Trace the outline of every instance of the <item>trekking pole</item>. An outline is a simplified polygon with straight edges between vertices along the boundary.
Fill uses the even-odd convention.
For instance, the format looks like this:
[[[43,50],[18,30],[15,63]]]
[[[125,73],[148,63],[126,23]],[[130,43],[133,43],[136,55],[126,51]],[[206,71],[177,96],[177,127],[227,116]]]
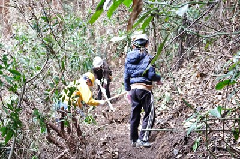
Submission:
[[[120,94],[118,94],[113,97],[107,99],[107,101],[110,101],[121,96],[126,94],[128,92],[126,91],[125,91]]]

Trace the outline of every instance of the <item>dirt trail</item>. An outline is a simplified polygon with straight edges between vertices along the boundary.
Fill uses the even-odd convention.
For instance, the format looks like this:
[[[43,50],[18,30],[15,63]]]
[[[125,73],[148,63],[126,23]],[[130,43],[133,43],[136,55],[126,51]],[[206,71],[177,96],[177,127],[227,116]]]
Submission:
[[[169,147],[168,142],[164,141],[161,136],[167,132],[152,132],[151,137],[150,135],[150,140],[153,144],[151,148],[132,148],[130,140],[130,126],[129,122],[131,109],[130,105],[124,96],[123,96],[113,103],[113,107],[116,109],[115,112],[109,112],[108,109],[109,109],[108,105],[101,107],[96,107],[93,113],[96,119],[97,125],[88,127],[91,129],[89,136],[87,138],[89,145],[87,145],[88,154],[88,158],[105,158],[109,159],[113,158],[126,159],[144,159],[142,158],[154,159],[159,158],[159,153],[164,152],[162,153],[164,154],[169,151]],[[113,96],[118,94],[118,90],[122,88],[122,80],[120,76],[111,83],[110,88]],[[115,72],[118,76],[122,75],[122,70],[117,70],[120,72]],[[167,158],[166,156],[161,156],[160,154],[160,158]],[[159,147],[162,150],[159,152]]]
[[[159,150],[159,146],[164,153],[169,151],[168,148],[167,143],[163,144],[163,141],[161,141],[162,132],[153,132],[150,138],[150,140],[153,144],[151,148],[132,148],[130,140],[130,126],[129,122],[131,109],[130,105],[127,101],[123,95],[117,101],[113,103],[113,107],[116,109],[115,112],[109,112],[108,109],[109,109],[108,105],[101,107],[96,107],[93,113],[97,123],[95,126],[91,125],[88,126],[89,130],[85,130],[88,135],[86,138],[88,142],[87,147],[87,158],[105,158],[109,159],[113,158],[126,159],[144,159],[142,158],[154,159],[158,158]],[[115,95],[119,94],[119,90],[123,90],[122,80],[122,75],[123,69],[116,68],[114,71],[116,78],[112,82],[110,86],[111,94],[112,98]],[[163,145],[161,148],[159,145]],[[166,157],[160,157],[161,159]]]
[[[153,142],[153,146],[150,148],[134,148],[131,146],[129,134],[130,132],[129,117],[130,119],[130,106],[124,98],[112,105],[116,108],[116,111],[112,113],[113,112],[102,113],[103,110],[99,107],[95,110],[97,113],[98,114],[97,119],[98,126],[97,131],[92,137],[90,137],[91,142],[97,143],[97,147],[96,151],[97,151],[93,158],[117,158],[126,159],[147,158],[152,159],[156,158],[158,151],[158,147],[156,146],[153,135],[156,137],[157,133],[153,133],[150,141]]]
[[[184,131],[182,123],[193,113],[191,109],[179,99],[177,107],[168,111],[162,111],[158,110],[160,103],[155,101],[156,115],[156,120],[154,128],[159,129],[157,128],[165,129],[174,128],[179,131],[153,131],[150,137],[150,142],[152,142],[152,148],[132,148],[130,141],[130,127],[129,123],[130,115],[130,106],[124,96],[117,101],[112,106],[117,110],[114,112],[108,112],[109,107],[107,105],[103,107],[98,107],[93,111],[97,124],[96,126],[90,125],[88,130],[84,130],[89,133],[86,138],[88,142],[87,147],[87,158],[99,158],[114,159],[114,158],[123,159],[189,159],[208,158],[209,151],[208,153],[205,146],[203,143],[198,148],[197,152],[192,151],[195,140],[199,135],[196,133],[192,133],[188,136],[186,136],[186,131]],[[120,72],[115,72],[119,79],[115,79],[111,84],[111,88],[112,96],[119,94],[117,91],[123,87],[122,83],[123,79],[121,80],[122,70],[117,70]],[[156,99],[159,99],[159,88],[153,90]]]

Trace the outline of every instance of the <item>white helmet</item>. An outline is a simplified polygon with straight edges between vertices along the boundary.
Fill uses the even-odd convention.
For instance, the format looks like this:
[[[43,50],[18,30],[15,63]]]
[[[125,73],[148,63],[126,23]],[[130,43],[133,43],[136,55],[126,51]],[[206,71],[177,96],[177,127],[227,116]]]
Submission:
[[[93,61],[93,66],[94,68],[98,68],[102,66],[103,64],[103,60],[98,56],[96,56]]]
[[[136,35],[134,38],[134,41],[137,40],[143,39],[148,41],[149,40],[147,35],[145,34],[138,34],[140,35]]]
[[[148,40],[148,36],[147,35],[142,33],[142,31],[136,31],[136,33],[135,31],[131,37],[132,42],[133,41],[139,39],[143,39]]]
[[[138,34],[140,35],[136,35],[133,40],[133,42],[132,42],[135,47],[140,48],[145,48],[148,43],[148,36],[145,34]]]

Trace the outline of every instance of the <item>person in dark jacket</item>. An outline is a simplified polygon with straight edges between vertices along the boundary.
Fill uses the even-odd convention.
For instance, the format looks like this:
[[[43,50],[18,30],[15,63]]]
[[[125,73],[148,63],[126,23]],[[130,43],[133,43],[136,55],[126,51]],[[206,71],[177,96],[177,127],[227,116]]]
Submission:
[[[103,59],[98,56],[96,56],[93,61],[93,68],[92,68],[96,81],[95,81],[98,85],[98,98],[96,99],[101,100],[103,91],[102,93],[101,87],[105,89],[107,98],[110,98],[110,91],[109,89],[110,83],[112,79],[112,71],[109,66]]]
[[[133,147],[137,146],[138,147],[142,146],[145,147],[151,147],[151,145],[148,141],[150,133],[150,131],[140,131],[140,134],[138,134],[138,129],[141,116],[140,114],[143,108],[145,113],[143,118],[142,125],[142,129],[148,129],[152,128],[155,118],[155,109],[153,103],[152,85],[153,81],[156,81],[158,85],[162,84],[160,75],[155,73],[155,68],[152,66],[150,64],[152,56],[149,55],[147,51],[148,42],[148,38],[146,34],[137,35],[133,41],[133,50],[128,53],[125,60],[124,81],[125,90],[129,92],[127,96],[131,103],[131,107],[130,130],[130,138],[132,142]]]

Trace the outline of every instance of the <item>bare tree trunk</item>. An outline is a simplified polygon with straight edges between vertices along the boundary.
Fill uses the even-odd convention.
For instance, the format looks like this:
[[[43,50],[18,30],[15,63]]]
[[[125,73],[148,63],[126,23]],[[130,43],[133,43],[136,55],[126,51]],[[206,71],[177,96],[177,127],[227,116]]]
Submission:
[[[81,9],[83,17],[85,17],[85,9],[86,7],[85,2],[86,4],[85,0],[82,0],[81,5],[82,3],[82,11]]]
[[[1,26],[2,25],[3,26],[2,31],[3,36],[6,36],[10,34],[11,32],[11,26],[10,26],[8,21],[9,17],[9,12],[8,5],[10,1],[11,0],[0,0],[0,13],[1,17],[0,19],[2,22]]]
[[[180,37],[179,35],[179,39],[178,54],[178,58],[177,65],[176,69],[178,70],[181,66],[184,60],[184,53],[183,55],[184,51],[184,42],[186,35],[184,32]],[[182,26],[186,26],[186,22],[187,20],[186,14],[184,14],[184,16],[182,20]],[[179,32],[179,33],[183,32],[183,28],[181,28]]]
[[[156,53],[157,51],[157,41],[156,43],[157,36],[156,31],[157,27],[156,29],[157,16],[155,15],[152,21],[153,30],[152,28],[153,32],[153,42],[152,40],[153,44],[153,52]]]

